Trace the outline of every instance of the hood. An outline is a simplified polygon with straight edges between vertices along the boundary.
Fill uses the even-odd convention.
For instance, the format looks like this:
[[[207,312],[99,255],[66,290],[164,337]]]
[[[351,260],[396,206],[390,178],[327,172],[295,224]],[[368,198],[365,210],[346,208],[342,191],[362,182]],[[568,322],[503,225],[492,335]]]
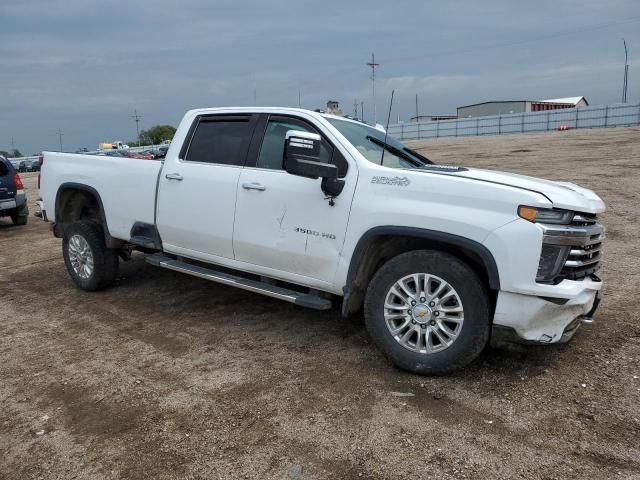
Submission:
[[[511,173],[478,169],[469,169],[450,173],[453,175],[493,183],[497,183],[540,193],[551,201],[554,207],[589,213],[601,213],[606,209],[602,200],[593,191],[568,182],[561,182],[553,181]]]
[[[538,193],[549,199],[555,208],[563,208],[579,212],[592,213],[600,213],[605,211],[604,202],[593,191],[568,182],[554,182],[550,180],[511,173],[460,167],[450,167],[439,165],[433,165],[432,168],[442,174],[460,177],[522,189]],[[428,166],[417,171],[431,170]]]

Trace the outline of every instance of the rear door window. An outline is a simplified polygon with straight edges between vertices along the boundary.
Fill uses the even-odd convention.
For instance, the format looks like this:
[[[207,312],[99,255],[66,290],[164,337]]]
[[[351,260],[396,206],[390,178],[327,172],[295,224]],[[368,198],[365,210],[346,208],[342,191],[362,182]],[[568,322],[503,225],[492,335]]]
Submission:
[[[184,161],[228,165],[243,166],[245,161],[254,126],[251,116],[227,117],[219,117],[214,116],[200,118],[193,132],[189,146]]]

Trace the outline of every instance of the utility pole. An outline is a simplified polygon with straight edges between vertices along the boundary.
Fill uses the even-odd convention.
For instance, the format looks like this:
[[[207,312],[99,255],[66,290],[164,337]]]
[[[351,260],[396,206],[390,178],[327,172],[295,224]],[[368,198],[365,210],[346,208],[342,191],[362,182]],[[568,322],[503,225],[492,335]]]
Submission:
[[[362,118],[360,119],[364,122],[365,121],[364,116],[364,101],[361,101],[360,107],[360,113]]]
[[[137,137],[137,141],[139,147],[140,145],[140,136],[139,123],[142,116],[137,113],[137,109],[134,109],[134,114],[132,117],[135,121],[136,125]]]
[[[358,119],[358,104],[357,99],[355,99],[353,104],[354,108],[354,118],[357,119]]]
[[[60,152],[64,151],[63,150],[63,144],[62,137],[63,139],[63,134],[60,128],[59,128],[57,133],[59,138]]]
[[[11,151],[12,153],[15,148],[15,144],[14,137],[11,137],[10,143],[11,145]]]
[[[416,92],[415,101],[415,107],[416,117],[415,121],[418,122],[419,122],[419,117],[418,100],[418,95]]]
[[[301,108],[301,91],[299,88],[298,93],[298,108]]]
[[[375,68],[381,64],[375,62],[375,57],[373,52],[371,55],[371,61],[366,64],[372,69],[371,78],[372,82],[373,104],[374,113],[373,116],[373,125],[375,126],[377,123],[376,99],[375,88]]]
[[[626,103],[627,101],[627,97],[628,75],[628,53],[627,48],[626,41],[623,37],[623,42],[625,53],[625,62],[624,71],[623,84],[622,99],[622,103]]]

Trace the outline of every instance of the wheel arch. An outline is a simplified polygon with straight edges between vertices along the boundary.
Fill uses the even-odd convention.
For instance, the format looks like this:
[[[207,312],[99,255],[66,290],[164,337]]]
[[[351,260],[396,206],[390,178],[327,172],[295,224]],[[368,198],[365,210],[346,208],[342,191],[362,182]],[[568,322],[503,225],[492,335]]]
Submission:
[[[500,281],[497,265],[491,252],[482,244],[470,239],[449,233],[413,227],[395,226],[379,226],[371,229],[364,233],[357,243],[352,255],[343,292],[342,314],[344,318],[362,307],[367,286],[370,280],[383,263],[397,255],[411,250],[426,249],[440,250],[454,255],[467,263],[478,272],[485,281],[495,297],[495,293],[500,289]]]
[[[55,222],[53,226],[54,233],[56,237],[62,237],[64,233],[65,224],[85,218],[88,218],[100,224],[102,228],[106,245],[110,248],[118,247],[122,242],[115,239],[110,235],[102,200],[100,195],[96,189],[90,186],[83,184],[71,182],[67,182],[60,185],[56,193],[55,204]]]

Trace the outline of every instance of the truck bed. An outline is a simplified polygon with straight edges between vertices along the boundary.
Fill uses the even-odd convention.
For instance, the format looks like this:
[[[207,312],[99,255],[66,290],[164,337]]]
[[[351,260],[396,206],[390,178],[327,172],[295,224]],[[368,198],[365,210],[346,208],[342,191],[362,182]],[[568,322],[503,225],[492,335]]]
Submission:
[[[41,175],[40,193],[46,207],[48,219],[55,222],[56,195],[61,186],[77,184],[81,187],[96,190],[103,207],[111,236],[128,241],[133,223],[137,221],[153,224],[155,219],[156,188],[158,177],[162,167],[162,161],[128,158],[52,152],[45,152]]]

